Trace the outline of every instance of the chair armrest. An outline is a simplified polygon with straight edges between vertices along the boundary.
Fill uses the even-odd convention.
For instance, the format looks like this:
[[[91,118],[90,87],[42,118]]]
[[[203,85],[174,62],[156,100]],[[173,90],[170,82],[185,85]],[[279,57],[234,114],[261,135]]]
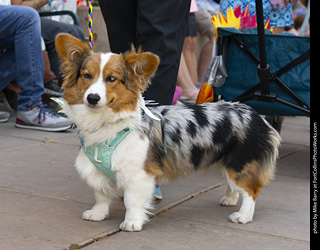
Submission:
[[[68,15],[72,17],[74,24],[78,26],[79,24],[79,18],[77,14],[71,11],[64,10],[62,11],[46,12],[39,12],[39,15],[42,17],[53,16],[64,15]]]

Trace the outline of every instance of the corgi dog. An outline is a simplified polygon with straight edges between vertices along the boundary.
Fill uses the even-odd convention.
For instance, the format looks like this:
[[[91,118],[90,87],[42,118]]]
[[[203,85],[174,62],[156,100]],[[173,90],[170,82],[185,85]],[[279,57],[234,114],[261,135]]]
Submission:
[[[61,70],[64,77],[63,87],[65,104],[63,108],[69,118],[77,127],[81,144],[81,148],[75,162],[76,168],[80,175],[94,191],[96,203],[91,209],[83,212],[82,219],[92,221],[101,221],[107,218],[113,198],[123,197],[126,210],[125,219],[120,225],[120,230],[131,231],[140,231],[149,218],[155,184],[159,184],[188,175],[198,170],[214,167],[228,186],[226,194],[219,202],[224,206],[236,206],[240,193],[242,197],[242,204],[239,211],[228,216],[231,222],[244,224],[252,221],[257,197],[273,177],[281,139],[278,133],[250,107],[244,104],[225,102],[208,103],[200,105],[190,104],[159,106],[150,109],[153,115],[147,116],[142,94],[149,84],[159,64],[159,58],[151,53],[133,49],[123,54],[105,53],[95,53],[83,42],[67,34],[61,34],[56,37],[56,48],[62,63]]]

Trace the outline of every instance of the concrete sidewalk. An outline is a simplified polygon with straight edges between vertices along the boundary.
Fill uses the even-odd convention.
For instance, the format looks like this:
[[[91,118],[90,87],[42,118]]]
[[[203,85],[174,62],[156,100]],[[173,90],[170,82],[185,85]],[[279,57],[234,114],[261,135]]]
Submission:
[[[0,249],[10,250],[23,249],[37,250],[42,249],[73,249],[80,248],[88,250],[100,249],[248,249],[310,249],[310,162],[309,158],[310,148],[310,140],[309,117],[286,117],[281,133],[283,139],[276,177],[262,192],[257,201],[254,222],[246,225],[233,224],[226,219],[229,214],[239,209],[239,205],[235,207],[219,207],[219,200],[224,195],[226,187],[220,185],[219,181],[210,173],[200,172],[186,178],[161,186],[164,199],[156,204],[155,215],[139,234],[118,231],[119,224],[123,221],[125,211],[122,200],[116,201],[111,211],[111,217],[103,222],[88,222],[81,219],[82,212],[90,208],[94,203],[93,191],[82,182],[73,166],[79,147],[75,129],[60,133],[53,133],[14,128],[15,114],[7,123],[0,123]]]

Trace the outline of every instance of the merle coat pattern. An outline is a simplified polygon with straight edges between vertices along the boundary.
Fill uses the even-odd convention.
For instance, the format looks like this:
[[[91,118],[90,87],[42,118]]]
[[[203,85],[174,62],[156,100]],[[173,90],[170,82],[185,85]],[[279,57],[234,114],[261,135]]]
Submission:
[[[277,132],[272,128],[251,108],[245,104],[235,103],[220,102],[200,105],[186,104],[179,106],[162,106],[151,110],[154,114],[161,118],[163,122],[162,127],[160,122],[149,119],[145,119],[145,131],[149,136],[151,146],[148,153],[149,160],[154,164],[158,166],[158,179],[160,182],[166,180],[172,180],[184,175],[190,174],[196,170],[207,168],[211,166],[218,165],[236,173],[238,179],[245,176],[241,176],[247,165],[253,162],[258,162],[258,172],[263,175],[262,179],[266,178],[271,179],[275,170],[274,163],[278,148],[274,145],[279,139]],[[250,174],[255,175],[256,171]]]

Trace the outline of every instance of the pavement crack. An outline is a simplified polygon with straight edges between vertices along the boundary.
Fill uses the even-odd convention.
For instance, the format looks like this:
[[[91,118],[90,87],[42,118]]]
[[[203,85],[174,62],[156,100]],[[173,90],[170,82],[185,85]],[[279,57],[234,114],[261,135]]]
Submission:
[[[73,244],[69,246],[70,247],[63,250],[76,250],[81,249],[89,245],[93,244],[97,242],[105,239],[122,231],[119,229],[115,229],[110,231],[109,231],[102,234],[98,236],[96,236],[90,239],[77,244]]]
[[[297,149],[283,155],[278,157],[277,161],[278,161],[285,158],[290,156],[294,154],[303,150],[310,149],[310,146],[302,146],[298,148]]]
[[[170,209],[175,207],[196,197],[216,188],[220,187],[222,185],[221,183],[217,183],[217,184],[210,186],[206,188],[193,193],[171,203],[166,206],[160,208],[156,210],[155,211],[150,217],[151,218],[155,217],[169,210]]]

